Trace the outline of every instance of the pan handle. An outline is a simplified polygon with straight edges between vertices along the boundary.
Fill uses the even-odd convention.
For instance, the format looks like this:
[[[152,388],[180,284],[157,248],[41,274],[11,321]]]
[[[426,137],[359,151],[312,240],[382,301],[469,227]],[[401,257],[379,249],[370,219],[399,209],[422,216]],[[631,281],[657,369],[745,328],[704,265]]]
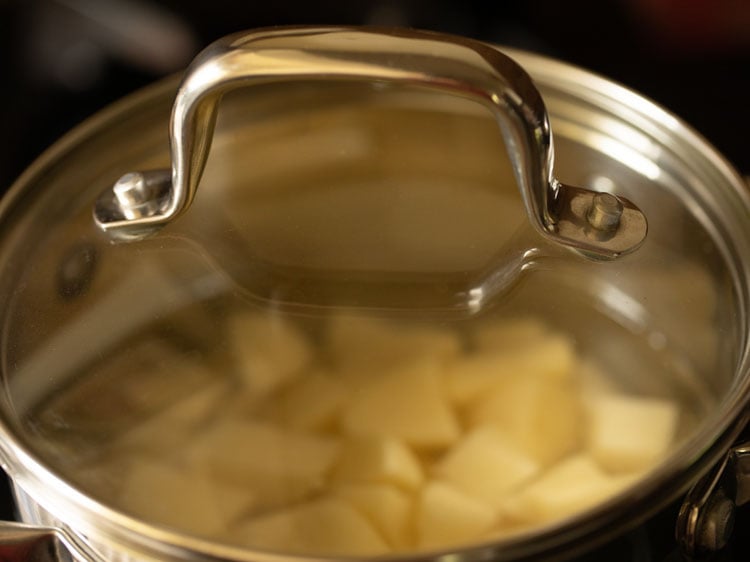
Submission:
[[[750,502],[750,440],[734,445],[717,465],[694,485],[685,498],[679,513],[676,528],[676,538],[684,558],[690,561],[703,560],[722,549],[727,545],[732,533],[736,508]]]
[[[477,101],[492,111],[502,133],[529,219],[537,231],[550,240],[600,259],[610,259],[637,249],[646,236],[647,226],[645,216],[626,199],[561,184],[552,176],[553,144],[547,112],[540,94],[526,72],[510,58],[488,44],[466,38],[430,32],[403,29],[296,27],[244,32],[220,39],[201,53],[187,71],[174,103],[170,128],[172,170],[127,173],[100,197],[93,212],[96,224],[117,240],[137,240],[153,233],[187,210],[194,198],[210,148],[218,103],[224,93],[242,86],[294,80],[359,81],[402,84],[443,92]]]

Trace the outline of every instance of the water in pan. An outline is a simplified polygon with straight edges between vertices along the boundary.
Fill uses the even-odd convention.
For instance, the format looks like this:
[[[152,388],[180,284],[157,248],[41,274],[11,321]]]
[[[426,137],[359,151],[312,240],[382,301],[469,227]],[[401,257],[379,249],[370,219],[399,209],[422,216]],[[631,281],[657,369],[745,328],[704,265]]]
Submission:
[[[673,380],[600,375],[582,356],[581,334],[561,331],[551,323],[505,311],[467,321],[439,325],[334,314],[323,318],[239,309],[232,298],[185,310],[123,343],[121,348],[25,418],[38,448],[63,474],[97,499],[136,517],[180,531],[246,547],[299,553],[367,555],[451,547],[497,538],[576,513],[634,483],[688,432],[706,405]],[[214,338],[194,337],[189,325],[213,326]],[[617,330],[613,322],[600,319],[597,332]],[[648,424],[649,442],[637,427]],[[299,531],[314,525],[314,534]]]

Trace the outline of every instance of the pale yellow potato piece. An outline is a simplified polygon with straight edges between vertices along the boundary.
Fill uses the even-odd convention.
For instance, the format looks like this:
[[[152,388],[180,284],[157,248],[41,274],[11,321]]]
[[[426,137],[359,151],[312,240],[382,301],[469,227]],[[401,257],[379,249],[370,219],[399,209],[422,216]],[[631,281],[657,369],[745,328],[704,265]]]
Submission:
[[[517,494],[509,498],[501,508],[502,513],[514,520],[527,523],[542,524],[581,512],[616,494],[633,480],[627,478],[610,476],[603,471],[590,456],[579,454],[564,460],[548,470]]]
[[[614,473],[640,471],[652,466],[664,457],[673,441],[679,415],[679,410],[675,403],[665,399],[609,394],[587,403],[588,417],[587,446],[593,457],[607,470]]]
[[[448,484],[437,481],[431,481],[424,488],[418,500],[415,516],[417,547],[428,549],[452,547],[482,538],[492,527],[496,519],[495,511],[487,505],[468,496]]]
[[[412,517],[414,500],[411,495],[396,487],[388,484],[343,484],[337,486],[334,490],[335,495],[349,502],[367,518],[386,540],[391,548],[395,550],[410,547],[413,543]]]
[[[434,326],[420,325],[406,325],[385,320],[349,315],[336,315],[331,318],[327,335],[327,340],[332,362],[343,373],[350,376],[356,376],[363,373],[382,372],[425,359],[433,359],[439,363],[445,363],[458,356],[461,350],[461,344],[455,332]]]
[[[553,381],[570,379],[575,362],[575,354],[572,344],[568,339],[558,336],[549,336],[540,340],[533,346],[523,346],[516,348],[492,352],[487,351],[467,355],[456,361],[448,367],[444,376],[444,381],[450,401],[458,406],[464,406],[488,392],[498,383],[509,377],[524,377],[531,376]]]
[[[574,380],[550,379],[544,376],[529,374],[516,374],[502,379],[484,396],[476,401],[468,411],[469,426],[493,425],[517,448],[543,466],[547,466],[581,447],[583,443],[584,423],[584,413],[579,390]]]
[[[231,349],[237,364],[237,368],[249,394],[253,399],[261,400],[286,384],[310,364],[313,356],[312,346],[303,333],[293,324],[277,315],[252,313],[238,313],[230,317],[228,326]]]
[[[471,431],[432,468],[436,477],[450,484],[465,494],[494,508],[501,506],[509,494],[513,493],[537,474],[540,468],[537,462],[509,442],[507,438],[493,426],[480,426]]]
[[[220,534],[240,513],[254,506],[256,498],[252,490],[219,482],[186,467],[173,465],[144,458],[133,458],[116,502],[122,509],[148,521],[204,536]]]
[[[343,413],[341,424],[344,432],[350,435],[371,435],[393,437],[415,447],[436,448],[448,446],[458,440],[460,429],[455,414],[445,398],[439,378],[439,366],[433,361],[420,361],[373,378],[352,396]]]
[[[338,461],[332,472],[332,480],[339,482],[392,484],[406,490],[414,490],[424,481],[424,475],[420,463],[413,451],[401,441],[390,437],[370,436],[351,436],[344,441]]]
[[[222,538],[252,548],[315,556],[370,556],[421,549],[451,548],[549,522],[581,512],[616,494],[660,459],[672,441],[678,413],[672,402],[615,394],[605,376],[576,356],[572,342],[532,317],[485,323],[469,333],[467,353],[455,330],[343,315],[332,317],[321,348],[315,349],[299,326],[277,316],[241,312],[231,318],[229,329],[232,349],[245,387],[231,396],[237,405],[228,407],[226,382],[221,381],[183,399],[123,435],[112,448],[132,456],[121,468],[102,475],[92,470],[98,487],[107,486],[121,508],[135,516],[194,534]],[[140,458],[174,448],[173,464]],[[467,432],[462,436],[457,411]]]
[[[193,443],[187,456],[195,466],[221,481],[244,486],[256,493],[259,503],[267,508],[298,500],[311,492],[321,488],[328,473],[336,461],[339,450],[339,442],[333,438],[290,430],[264,422],[230,419],[223,421],[209,430]]]
[[[317,556],[373,556],[388,553],[389,549],[385,541],[362,514],[347,502],[336,498],[324,498],[302,504],[296,505],[254,518],[239,526],[233,536],[244,545],[249,547],[283,553]]]
[[[347,388],[337,379],[324,372],[313,372],[301,376],[288,388],[282,391],[280,395],[273,400],[270,406],[270,417],[282,425],[299,430],[322,430],[334,426],[347,398]]]

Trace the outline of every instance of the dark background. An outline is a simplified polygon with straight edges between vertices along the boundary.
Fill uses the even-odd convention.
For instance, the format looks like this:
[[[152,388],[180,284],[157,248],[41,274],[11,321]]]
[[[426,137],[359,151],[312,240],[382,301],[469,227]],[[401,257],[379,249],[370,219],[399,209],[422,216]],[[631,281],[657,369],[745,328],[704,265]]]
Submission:
[[[285,24],[394,24],[446,31],[539,52],[591,69],[630,87],[670,109],[704,135],[742,172],[750,173],[747,133],[750,128],[750,0],[546,0],[474,2],[453,0],[266,1],[236,0],[206,0],[202,2],[171,0],[0,0],[0,191],[4,189],[45,148],[66,131],[104,105],[160,77],[181,70],[201,47],[228,32],[262,26]]]
[[[226,33],[256,27],[286,24],[361,24],[400,25],[451,32],[546,54],[593,70],[642,93],[684,119],[718,148],[741,173],[750,174],[750,107],[750,0],[547,0],[475,2],[448,0],[273,1],[206,0],[201,3],[175,0],[0,0],[0,194],[53,141],[101,107],[159,78],[183,69],[200,48]],[[731,559],[750,560],[750,516],[741,514]],[[12,509],[0,485],[0,516],[11,517]],[[667,545],[671,540],[671,520],[655,531]],[[643,553],[642,562],[662,559]]]

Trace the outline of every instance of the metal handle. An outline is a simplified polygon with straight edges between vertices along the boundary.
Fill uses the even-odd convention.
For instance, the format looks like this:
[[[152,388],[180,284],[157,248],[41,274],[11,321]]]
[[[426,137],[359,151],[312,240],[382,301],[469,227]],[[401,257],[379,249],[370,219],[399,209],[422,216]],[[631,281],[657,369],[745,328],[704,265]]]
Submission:
[[[136,239],[149,235],[184,212],[193,200],[210,147],[219,99],[224,93],[241,86],[296,79],[382,81],[420,86],[479,101],[492,110],[502,131],[529,219],[540,233],[550,239],[599,258],[613,258],[636,249],[645,238],[647,227],[643,214],[626,199],[560,184],[552,175],[553,151],[549,119],[541,96],[522,67],[493,47],[475,40],[423,31],[343,28],[288,28],[240,33],[219,40],[202,52],[190,66],[176,97],[170,127],[172,170],[126,174],[96,203],[95,220],[100,227],[119,239]]]
[[[697,482],[689,492],[681,507],[676,526],[676,537],[685,560],[704,560],[717,552],[726,546],[732,534],[736,507],[750,503],[750,441],[743,441],[730,449],[721,461],[706,475]]]

